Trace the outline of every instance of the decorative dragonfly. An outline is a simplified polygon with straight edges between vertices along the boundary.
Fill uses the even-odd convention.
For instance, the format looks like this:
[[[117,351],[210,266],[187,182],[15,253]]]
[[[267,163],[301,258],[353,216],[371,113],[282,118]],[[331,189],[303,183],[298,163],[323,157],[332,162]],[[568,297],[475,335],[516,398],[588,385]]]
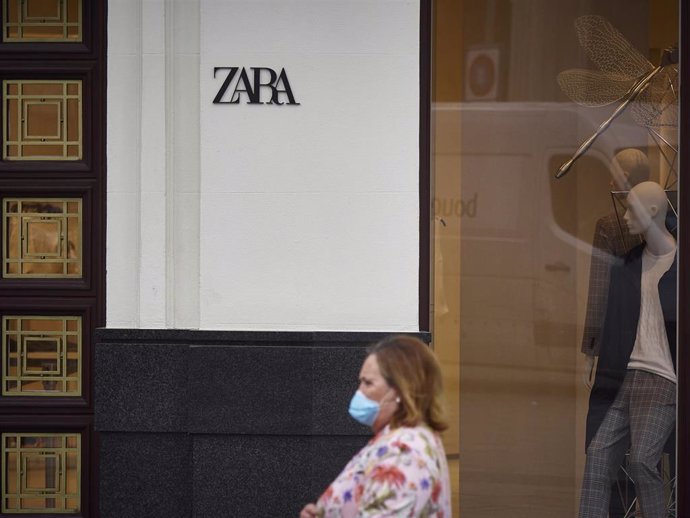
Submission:
[[[620,101],[619,105],[610,117],[602,123],[594,134],[582,143],[571,159],[564,163],[555,174],[556,178],[563,177],[579,157],[586,153],[594,142],[626,109],[630,108],[634,120],[648,130],[672,172],[667,179],[665,189],[670,188],[677,178],[676,166],[677,148],[659,130],[663,127],[677,127],[678,117],[678,47],[664,50],[660,64],[656,67],[645,57],[614,27],[603,17],[595,15],[587,15],[576,18],[575,25],[580,45],[599,70],[579,69],[564,70],[556,78],[563,92],[577,104],[589,107],[605,106]],[[675,179],[670,183],[671,175]],[[673,152],[667,154],[666,149]]]

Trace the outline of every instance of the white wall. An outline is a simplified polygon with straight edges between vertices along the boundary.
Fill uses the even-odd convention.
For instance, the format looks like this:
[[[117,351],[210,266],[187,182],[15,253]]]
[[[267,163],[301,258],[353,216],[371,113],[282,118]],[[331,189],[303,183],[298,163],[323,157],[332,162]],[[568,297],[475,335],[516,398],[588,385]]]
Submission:
[[[419,6],[417,0],[253,0],[120,0],[109,3],[108,155],[108,282],[107,318],[109,327],[184,327],[214,329],[319,330],[373,330],[412,331],[418,329],[418,220]],[[285,68],[299,106],[211,104],[224,77],[213,77],[214,66]]]

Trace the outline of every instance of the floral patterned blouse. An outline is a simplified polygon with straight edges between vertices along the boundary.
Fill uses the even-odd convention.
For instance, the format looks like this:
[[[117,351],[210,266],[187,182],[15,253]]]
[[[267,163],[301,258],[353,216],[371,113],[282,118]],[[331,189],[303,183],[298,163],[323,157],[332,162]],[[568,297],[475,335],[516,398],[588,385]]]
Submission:
[[[358,453],[354,456],[341,473],[317,501],[318,517],[323,518],[451,518],[449,474],[444,449],[439,436],[426,426],[391,428],[387,425]]]

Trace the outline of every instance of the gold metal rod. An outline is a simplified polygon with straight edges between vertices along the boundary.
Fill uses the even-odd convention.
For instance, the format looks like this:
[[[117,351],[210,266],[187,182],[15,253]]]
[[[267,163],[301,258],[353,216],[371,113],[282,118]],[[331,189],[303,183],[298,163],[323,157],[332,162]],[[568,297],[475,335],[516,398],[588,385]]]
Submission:
[[[585,154],[599,136],[606,131],[613,121],[625,111],[631,102],[635,100],[639,94],[645,90],[649,86],[651,79],[659,73],[663,67],[659,65],[639,80],[635,86],[631,90],[627,97],[614,112],[610,117],[601,124],[595,133],[582,143],[571,159],[562,164],[555,176],[558,179],[563,177],[580,157]]]

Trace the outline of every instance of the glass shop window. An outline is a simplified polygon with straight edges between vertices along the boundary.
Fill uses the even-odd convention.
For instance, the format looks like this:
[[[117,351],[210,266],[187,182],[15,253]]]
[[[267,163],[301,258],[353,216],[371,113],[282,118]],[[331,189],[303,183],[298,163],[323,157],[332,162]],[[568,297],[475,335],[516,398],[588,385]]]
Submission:
[[[589,1],[440,0],[434,3],[433,196],[433,344],[442,362],[454,426],[444,437],[454,479],[454,516],[489,518],[505,514],[514,518],[672,516],[675,508],[675,407],[677,178],[678,174],[678,1]],[[652,456],[639,455],[651,446]]]

